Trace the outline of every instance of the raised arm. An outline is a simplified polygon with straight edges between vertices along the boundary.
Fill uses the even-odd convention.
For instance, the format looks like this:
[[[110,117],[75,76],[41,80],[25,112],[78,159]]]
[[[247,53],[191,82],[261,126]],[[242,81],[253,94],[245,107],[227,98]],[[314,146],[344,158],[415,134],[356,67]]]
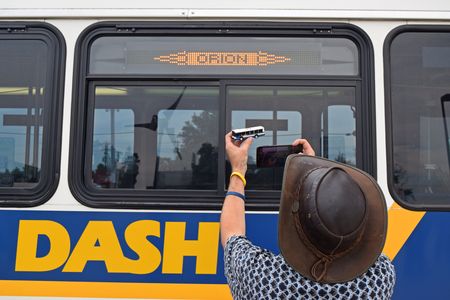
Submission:
[[[232,140],[230,131],[225,137],[226,152],[231,165],[232,173],[237,172],[238,174],[234,176],[231,176],[229,185],[228,192],[234,192],[245,196],[245,188],[244,184],[247,167],[248,151],[252,143],[252,138],[245,139],[243,142],[236,142]],[[223,248],[229,238],[234,235],[245,235],[245,201],[238,196],[234,195],[227,195],[224,200],[220,222],[221,232],[221,241]],[[240,179],[241,174],[244,180]]]

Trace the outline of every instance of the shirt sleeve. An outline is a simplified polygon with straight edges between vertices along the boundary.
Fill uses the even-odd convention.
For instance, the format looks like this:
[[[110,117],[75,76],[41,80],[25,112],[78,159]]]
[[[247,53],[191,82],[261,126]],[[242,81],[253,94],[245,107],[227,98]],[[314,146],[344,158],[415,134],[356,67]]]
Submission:
[[[378,259],[376,263],[382,282],[383,286],[385,286],[385,291],[387,298],[387,299],[391,299],[392,295],[393,295],[396,278],[396,275],[394,266],[390,260],[386,255],[382,254],[381,254]]]
[[[224,272],[233,295],[235,295],[248,283],[247,276],[249,270],[253,269],[264,261],[272,261],[275,255],[270,251],[254,245],[244,236],[231,236],[227,242],[224,249]]]
[[[239,257],[235,252],[240,252],[240,253],[244,252],[249,247],[248,242],[249,242],[245,236],[231,236],[228,240],[225,246],[224,251],[224,272],[228,282],[230,286],[234,285],[236,283],[237,279],[236,265],[242,264],[242,257]],[[240,263],[236,260],[241,260]]]

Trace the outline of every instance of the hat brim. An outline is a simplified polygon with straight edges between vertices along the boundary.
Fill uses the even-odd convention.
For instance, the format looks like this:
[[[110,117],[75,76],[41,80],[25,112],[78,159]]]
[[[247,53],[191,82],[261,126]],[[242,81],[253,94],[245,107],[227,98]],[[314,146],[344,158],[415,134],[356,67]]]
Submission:
[[[382,192],[373,178],[364,172],[356,168],[340,163],[322,158],[298,154],[288,156],[285,166],[282,191],[280,203],[278,237],[280,250],[287,263],[302,275],[312,280],[311,268],[319,258],[311,251],[299,237],[295,225],[292,210],[292,205],[297,196],[297,188],[302,179],[309,170],[319,167],[339,167],[346,171],[359,185],[367,200],[368,215],[364,233],[360,241],[349,251],[334,260],[328,267],[326,274],[320,282],[329,283],[337,283],[349,281],[364,273],[376,260],[381,253],[385,243],[387,227],[387,213],[386,202]]]

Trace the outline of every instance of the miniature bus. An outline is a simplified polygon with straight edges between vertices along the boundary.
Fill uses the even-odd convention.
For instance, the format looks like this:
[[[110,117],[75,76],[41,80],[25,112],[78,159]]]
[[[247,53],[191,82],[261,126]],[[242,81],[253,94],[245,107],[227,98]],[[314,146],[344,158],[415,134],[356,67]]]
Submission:
[[[245,139],[250,137],[257,138],[265,135],[265,131],[263,126],[256,126],[254,127],[245,128],[239,129],[233,129],[232,132],[232,136],[231,136],[233,140],[243,141]]]

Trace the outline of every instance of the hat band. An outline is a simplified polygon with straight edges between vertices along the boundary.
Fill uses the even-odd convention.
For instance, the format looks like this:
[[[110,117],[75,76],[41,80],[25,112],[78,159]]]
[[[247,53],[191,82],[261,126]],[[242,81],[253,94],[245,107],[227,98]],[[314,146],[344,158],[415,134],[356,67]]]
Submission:
[[[317,257],[319,258],[313,265],[310,270],[311,274],[316,281],[321,281],[326,274],[328,269],[328,266],[332,263],[334,259],[342,255],[348,251],[343,252],[338,255],[332,254],[328,255],[323,253],[312,244],[307,236],[304,232],[300,223],[300,219],[299,218],[298,213],[292,212],[297,234],[301,240],[303,240],[308,249]],[[332,252],[333,253],[340,245],[343,239],[342,236],[340,241]],[[322,269],[320,272],[319,267],[323,265]]]

